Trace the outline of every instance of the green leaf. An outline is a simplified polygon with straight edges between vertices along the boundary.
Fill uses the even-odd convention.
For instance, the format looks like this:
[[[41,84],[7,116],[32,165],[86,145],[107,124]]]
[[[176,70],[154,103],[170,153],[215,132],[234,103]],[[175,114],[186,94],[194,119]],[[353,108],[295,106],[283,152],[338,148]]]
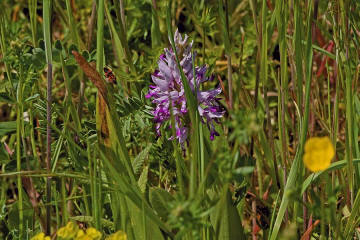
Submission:
[[[356,223],[358,218],[357,217],[359,212],[360,206],[360,191],[358,191],[358,192],[355,199],[351,213],[345,228],[345,233],[346,239],[351,239],[352,235],[351,233],[355,230]]]
[[[160,217],[166,220],[170,212],[170,210],[168,207],[168,203],[172,201],[174,201],[174,197],[168,192],[165,190],[160,188],[154,187],[155,188],[150,188],[149,199],[152,206]]]
[[[90,59],[90,55],[88,51],[84,50],[86,51],[84,51],[80,54],[88,61],[92,60]]]
[[[100,151],[101,156],[105,166],[106,166],[113,181],[117,185],[114,185],[118,191],[125,195],[137,208],[142,209],[145,214],[149,219],[163,230],[169,234],[172,235],[171,231],[167,225],[162,221],[160,219],[151,208],[146,201],[139,191],[137,186],[132,185],[127,181],[123,177],[115,168],[110,162],[106,156],[103,151]]]
[[[134,171],[135,174],[138,174],[142,166],[145,159],[148,155],[152,144],[149,144],[146,148],[141,151],[133,161],[132,163],[132,167]]]
[[[115,51],[116,51],[119,57],[121,57],[125,55],[125,57],[132,73],[136,75],[136,70],[134,65],[131,59],[132,54],[131,53],[127,42],[126,35],[124,28],[122,24],[119,24],[119,35],[116,30],[109,11],[107,5],[105,5],[105,11],[109,26],[114,40],[114,44],[116,47]],[[124,51],[120,51],[121,48]]]
[[[333,163],[326,169],[320,172],[313,173],[306,178],[302,185],[301,194],[303,194],[310,184],[320,176],[325,173],[340,169],[346,166],[347,163],[346,160],[342,160]],[[360,159],[353,159],[353,164],[360,163]]]
[[[45,62],[46,55],[43,49],[39,48],[34,48],[32,52],[31,60],[33,65],[34,66],[36,70],[41,70],[45,67],[46,61]]]
[[[144,211],[144,208],[140,208],[138,207],[132,202],[128,199],[127,200],[127,206],[128,210],[131,220],[131,224],[132,225],[128,224],[129,230],[127,231],[132,231],[134,235],[134,237],[132,238],[128,236],[128,240],[132,239],[137,240],[137,239],[150,240],[160,240],[164,239],[162,234],[158,226],[148,217],[146,215]]]
[[[239,214],[236,208],[232,205],[231,195],[227,186],[224,186],[223,193],[220,200],[217,205],[214,214],[211,215],[211,221],[216,233],[216,239],[228,240],[237,239],[246,239],[244,233]]]
[[[34,95],[29,97],[24,101],[26,102],[30,102],[34,100],[40,96],[39,94],[34,94]]]
[[[11,95],[5,92],[1,92],[0,95],[0,102],[13,104],[14,103],[16,102],[9,96]]]
[[[146,185],[148,180],[148,166],[144,168],[138,180],[138,184],[140,189],[142,193],[145,193],[146,189]]]
[[[1,144],[0,147],[0,164],[3,165],[1,164],[6,164],[10,162],[9,155],[5,148],[4,144]]]
[[[7,224],[10,230],[18,230],[19,228],[19,209],[18,205],[18,201],[13,204],[12,204],[8,214]],[[34,217],[34,211],[27,197],[25,195],[23,198],[23,222],[24,226],[32,226],[34,220],[33,215]]]
[[[161,37],[159,24],[159,20],[158,16],[157,11],[153,6],[152,8],[152,19],[151,32],[152,48],[155,48],[161,45]]]
[[[226,21],[227,16],[224,11],[223,0],[218,0],[218,2],[219,6],[218,6],[221,23],[223,29],[222,29],[224,41],[225,50],[226,54],[230,54],[231,53],[229,36],[228,32],[227,23],[227,19]]]
[[[252,166],[244,166],[246,167],[241,167],[234,170],[233,173],[236,174],[243,175],[247,175],[253,172],[254,171],[254,167]]]
[[[0,136],[4,136],[5,135],[16,131],[16,121],[9,121],[7,122],[0,122]]]

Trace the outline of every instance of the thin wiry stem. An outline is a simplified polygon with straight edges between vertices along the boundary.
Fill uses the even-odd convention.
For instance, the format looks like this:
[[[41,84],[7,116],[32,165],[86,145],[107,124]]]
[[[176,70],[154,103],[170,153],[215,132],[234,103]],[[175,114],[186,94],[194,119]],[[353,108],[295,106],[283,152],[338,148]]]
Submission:
[[[17,119],[16,123],[17,127],[16,136],[16,141],[17,171],[20,172],[21,170],[21,120],[23,112],[22,109],[22,80],[20,80],[18,88],[19,88],[18,94],[17,105]],[[21,174],[17,176],[18,199],[19,223],[19,237],[22,238],[24,233],[24,225],[23,218],[24,220],[23,205],[23,191]]]
[[[126,34],[126,25],[125,16],[124,5],[123,0],[119,0],[120,11],[121,15],[121,21],[123,25],[124,31]]]
[[[231,55],[226,55],[227,59],[228,80],[228,84],[229,100],[229,108],[232,109],[233,107],[233,91],[232,74],[231,59]]]
[[[51,39],[50,25],[51,19],[51,10],[50,8],[51,4],[50,0],[43,0],[43,17],[44,21],[43,24],[44,30],[45,48],[47,64],[48,69],[47,70],[47,144],[46,165],[47,173],[51,173],[51,112],[51,106],[52,100],[51,96],[52,88],[52,62]],[[50,235],[51,231],[51,204],[50,206],[51,200],[51,178],[49,175],[46,179],[46,194],[47,198],[46,211],[46,235]]]
[[[92,5],[92,9],[90,19],[87,28],[88,33],[87,46],[88,51],[92,50],[91,49],[91,45],[93,37],[94,28],[96,19],[96,0],[94,0]]]
[[[52,100],[51,96],[52,76],[52,64],[48,62],[47,83],[48,87],[47,88],[47,155],[46,160],[47,158],[46,165],[47,171],[50,172],[51,170],[51,125],[50,127],[51,119],[51,104]],[[47,221],[46,228],[46,234],[50,236],[51,218],[51,204],[50,206],[51,200],[51,177],[47,177],[46,188],[47,197],[46,216]]]
[[[227,67],[228,73],[227,71],[228,77],[228,83],[229,101],[229,108],[232,109],[233,107],[233,90],[232,75],[231,58],[231,54],[229,51],[226,55],[227,61]],[[227,38],[230,39],[229,32],[229,20],[228,1],[226,0],[225,3],[226,24],[227,34]],[[205,32],[204,35],[205,37]]]
[[[98,73],[103,72],[103,68],[104,64],[103,60],[104,54],[104,0],[99,0],[97,7],[97,44],[96,48],[97,52],[96,65],[96,69]],[[95,193],[97,202],[93,203],[98,205],[95,212],[95,224],[97,229],[101,229],[101,225],[100,221],[101,217],[101,212],[98,208],[101,204],[102,198],[101,200],[101,195],[98,191],[99,189],[97,184],[98,184],[97,174],[101,177],[101,173],[100,171],[97,173],[97,166],[96,159],[94,164],[95,188]],[[101,97],[99,94],[105,95],[105,90],[103,89],[103,93],[98,93],[96,112],[96,116],[98,137],[101,142],[101,136],[100,132],[101,130],[101,126],[98,122],[101,117],[100,115],[99,102]]]

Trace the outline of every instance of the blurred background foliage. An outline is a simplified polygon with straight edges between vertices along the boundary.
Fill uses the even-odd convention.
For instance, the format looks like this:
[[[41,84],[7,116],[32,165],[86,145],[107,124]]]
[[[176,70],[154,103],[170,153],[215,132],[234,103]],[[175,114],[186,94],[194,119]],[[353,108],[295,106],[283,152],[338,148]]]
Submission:
[[[44,19],[43,0],[1,0],[0,5],[1,48],[0,55],[0,239],[29,239],[50,224],[51,234],[72,219],[82,228],[93,226],[107,235],[118,230],[124,230],[130,239],[306,239],[324,237],[341,239],[357,234],[360,178],[359,168],[353,162],[359,160],[358,129],[360,107],[358,93],[360,2],[347,0],[332,1],[230,0],[151,0],[58,0],[50,1],[51,19]],[[173,32],[178,29],[180,33],[189,35],[197,53],[196,66],[207,65],[215,78],[204,86],[209,89],[220,85],[223,91],[220,102],[227,113],[216,128],[221,135],[210,142],[208,129],[199,125],[200,139],[189,139],[184,153],[170,138],[170,131],[162,130],[162,136],[156,136],[151,101],[145,98],[160,55],[171,46],[168,38],[169,22]],[[336,149],[339,162],[331,167],[326,177],[310,173],[304,169],[301,160],[305,138],[316,135],[329,135]],[[99,107],[98,90],[74,57],[71,51],[78,51],[92,67],[100,56],[106,66],[112,68],[117,80],[114,85],[106,84],[111,102]],[[51,123],[47,122],[47,65],[43,23],[50,20],[52,63],[53,67]],[[46,124],[51,124],[51,168],[46,170]],[[51,177],[51,200],[47,203],[46,177]],[[96,7],[104,3],[105,11],[99,14]],[[100,28],[96,19],[103,17],[105,24]],[[50,218],[46,216],[46,204],[51,206]],[[108,136],[102,135],[101,126],[106,126]],[[191,186],[196,186],[196,195],[191,194]],[[99,47],[99,37],[103,40],[103,48]]]

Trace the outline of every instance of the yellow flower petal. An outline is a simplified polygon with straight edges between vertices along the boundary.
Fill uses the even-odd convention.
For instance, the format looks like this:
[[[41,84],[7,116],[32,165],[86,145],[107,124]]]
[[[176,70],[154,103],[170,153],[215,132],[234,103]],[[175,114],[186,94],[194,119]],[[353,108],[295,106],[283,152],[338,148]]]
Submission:
[[[31,240],[50,240],[52,239],[48,236],[45,236],[45,233],[41,232],[39,233],[30,239]]]
[[[39,233],[30,239],[33,240],[44,240],[45,235],[42,231],[41,233]]]
[[[85,232],[83,230],[79,230],[76,237],[81,237],[85,235]]]
[[[72,231],[77,233],[79,229],[77,224],[76,224],[73,222],[68,222],[66,226],[66,227],[68,231]]]
[[[127,236],[126,233],[120,230],[120,231],[117,232],[113,234],[106,238],[106,240],[127,240]]]
[[[74,238],[77,234],[79,230],[78,226],[73,222],[68,222],[66,226],[61,228],[57,231],[57,236],[62,238],[63,239],[70,239]]]
[[[305,152],[303,158],[304,163],[307,168],[311,171],[316,172],[324,170],[330,166],[332,158],[334,157],[335,153],[335,151],[330,139],[327,137],[314,137],[309,139],[308,139],[305,145]]]
[[[91,237],[86,234],[79,237],[76,237],[75,240],[93,240]]]
[[[101,238],[102,234],[94,228],[91,227],[86,230],[86,234],[92,238],[93,240],[97,240]]]

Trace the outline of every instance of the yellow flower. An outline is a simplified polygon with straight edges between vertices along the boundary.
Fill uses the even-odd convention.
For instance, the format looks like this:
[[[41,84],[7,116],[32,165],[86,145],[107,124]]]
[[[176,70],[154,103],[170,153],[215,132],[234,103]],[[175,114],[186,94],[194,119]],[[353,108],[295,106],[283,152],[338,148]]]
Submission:
[[[313,137],[309,139],[308,139],[305,145],[305,153],[303,157],[303,160],[306,167],[310,170],[314,172],[322,171],[330,166],[331,161],[335,154],[335,151],[333,146],[329,137]]]
[[[127,236],[126,233],[120,230],[120,231],[117,232],[113,234],[106,238],[106,240],[127,240]]]
[[[76,239],[83,237],[85,234],[86,233],[82,230],[79,230],[76,236]]]
[[[77,234],[79,230],[78,226],[73,222],[68,222],[66,226],[61,228],[57,231],[57,236],[62,238],[63,239],[73,239]]]
[[[86,230],[86,234],[83,230],[79,230],[75,239],[76,240],[100,240],[102,234],[94,228],[89,228]]]
[[[91,227],[86,230],[86,234],[92,238],[94,240],[99,240],[101,238],[102,234],[94,228]]]
[[[39,233],[30,239],[33,240],[50,240],[52,239],[48,236],[44,236],[46,235],[42,232],[40,233]]]
[[[75,240],[93,240],[91,237],[86,234],[85,235],[78,237],[75,238]]]

